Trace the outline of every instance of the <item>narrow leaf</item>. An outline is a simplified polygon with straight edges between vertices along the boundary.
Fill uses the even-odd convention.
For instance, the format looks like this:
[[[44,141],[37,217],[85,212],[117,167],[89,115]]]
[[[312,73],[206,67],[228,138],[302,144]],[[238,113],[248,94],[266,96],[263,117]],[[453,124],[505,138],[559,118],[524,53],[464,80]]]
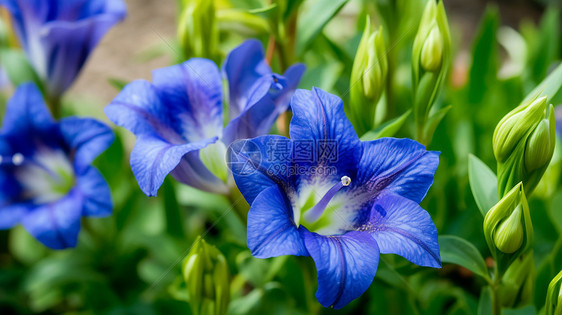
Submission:
[[[480,315],[492,315],[492,293],[491,288],[488,286],[481,291],[481,293],[478,306],[478,310],[477,314]]]
[[[441,260],[445,263],[451,263],[459,265],[467,269],[484,278],[489,280],[488,269],[483,258],[474,245],[462,238],[450,235],[439,236],[439,243],[441,254]]]
[[[411,110],[409,110],[400,116],[395,118],[368,132],[364,134],[361,138],[362,141],[369,141],[374,140],[385,137],[391,137],[395,135],[402,127],[405,122],[411,113]]]
[[[483,216],[499,201],[497,190],[497,178],[493,171],[477,157],[471,154],[469,157],[469,163],[468,170],[470,186],[475,200],[478,207]]]
[[[532,91],[527,95],[522,103],[524,103],[531,99],[542,96],[547,96],[549,100],[557,94],[560,89],[562,85],[562,63],[553,71]]]
[[[306,4],[313,2],[312,4],[308,6],[308,10],[303,13],[298,19],[297,30],[296,34],[298,34],[297,41],[297,55],[301,55],[307,47],[316,37],[320,33],[324,27],[339,11],[349,0],[317,1],[308,0]]]

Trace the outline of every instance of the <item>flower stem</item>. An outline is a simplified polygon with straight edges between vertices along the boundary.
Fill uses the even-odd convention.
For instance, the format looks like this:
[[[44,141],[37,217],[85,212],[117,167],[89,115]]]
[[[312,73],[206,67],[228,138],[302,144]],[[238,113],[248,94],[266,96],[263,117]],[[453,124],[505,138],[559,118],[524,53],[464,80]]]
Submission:
[[[501,279],[498,271],[497,264],[496,265],[494,273],[493,285],[491,285],[492,295],[492,314],[495,315],[501,315],[502,308],[501,305],[502,305],[501,300],[499,296],[499,290]]]
[[[61,101],[60,97],[54,96],[49,96],[47,100],[48,105],[51,111],[51,113],[56,120],[60,119],[62,115],[61,106]]]

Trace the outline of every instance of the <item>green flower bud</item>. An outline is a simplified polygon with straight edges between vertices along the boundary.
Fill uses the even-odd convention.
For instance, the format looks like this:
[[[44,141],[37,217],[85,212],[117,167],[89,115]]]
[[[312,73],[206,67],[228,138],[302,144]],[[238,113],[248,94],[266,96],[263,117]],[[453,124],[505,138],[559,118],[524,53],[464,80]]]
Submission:
[[[562,271],[560,271],[553,279],[550,283],[548,287],[546,300],[545,307],[545,315],[558,315],[562,314]]]
[[[218,33],[214,0],[183,0],[178,27],[178,39],[186,60],[192,57],[200,57],[212,59],[217,61]]]
[[[195,242],[189,253],[183,262],[183,274],[187,287],[189,301],[192,311],[196,315],[202,314],[205,315],[209,314],[222,315],[226,314],[230,298],[230,287],[228,265],[224,256],[216,247],[207,244],[200,236]]]
[[[438,71],[440,67],[442,62],[443,46],[443,40],[441,34],[437,25],[434,25],[427,38],[426,39],[421,52],[421,65],[424,70],[433,72]]]
[[[218,141],[215,143],[211,144],[204,148],[199,151],[200,158],[202,162],[207,168],[212,173],[218,178],[227,184],[229,173],[225,158],[226,154],[226,147],[222,141]]]
[[[431,127],[426,129],[426,122],[430,119],[429,114],[432,106],[438,96],[448,71],[451,60],[452,50],[450,33],[445,9],[442,1],[429,0],[427,3],[414,41],[412,53],[412,77],[414,96],[414,113],[416,124],[416,136],[419,141],[426,142],[432,137]]]
[[[505,253],[513,253],[518,250],[521,246],[523,242],[523,227],[521,223],[521,211],[522,206],[518,205],[508,218],[503,220],[495,231],[493,239],[495,244],[499,250]]]
[[[536,128],[537,124],[545,117],[546,105],[546,97],[542,97],[521,105],[510,112],[499,122],[494,132],[493,139],[493,148],[495,157],[498,162],[504,162],[509,156],[517,145],[530,130]]]
[[[350,93],[351,102],[350,106],[352,121],[360,134],[372,129],[374,126],[376,107],[385,89],[388,69],[388,64],[382,27],[375,31],[372,28],[369,18],[367,18],[365,29],[356,54],[352,70],[351,79],[352,85]]]
[[[534,293],[534,286],[536,279],[535,265],[534,261],[533,252],[529,251],[521,256],[512,263],[503,276],[499,289],[500,302],[502,302],[502,306],[508,308],[517,308],[528,304],[532,302]]]
[[[494,206],[488,212],[484,220],[484,232],[487,243],[501,273],[505,272],[512,262],[516,259],[530,247],[533,239],[533,230],[527,202],[523,188],[523,184],[519,183]]]
[[[552,158],[555,147],[555,132],[554,111],[552,106],[547,107],[546,96],[532,100],[519,106],[506,115],[497,126],[494,132],[493,141],[494,154],[498,162],[498,191],[500,197],[518,182],[522,181],[528,194],[532,193],[540,180]]]

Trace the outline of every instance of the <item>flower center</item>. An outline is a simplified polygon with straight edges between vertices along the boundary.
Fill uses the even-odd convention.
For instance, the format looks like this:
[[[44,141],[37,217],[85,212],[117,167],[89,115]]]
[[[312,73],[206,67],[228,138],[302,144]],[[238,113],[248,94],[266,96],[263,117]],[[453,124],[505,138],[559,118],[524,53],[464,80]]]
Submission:
[[[14,167],[14,175],[19,182],[22,188],[22,196],[26,199],[34,201],[36,203],[48,203],[59,199],[68,193],[74,185],[74,173],[72,165],[64,152],[57,150],[41,150],[31,157],[26,157],[20,153],[14,154],[11,158],[10,164]]]
[[[315,199],[313,195],[309,196],[313,198],[311,200],[309,199],[301,209],[305,211],[303,215],[304,222],[308,225],[308,228],[316,229],[324,226],[326,222],[320,222],[320,219],[326,211],[330,202],[336,194],[338,192],[343,188],[349,186],[351,183],[351,178],[347,176],[343,176],[338,182],[331,187],[315,205],[311,207],[307,207],[307,204],[310,205],[312,200]]]

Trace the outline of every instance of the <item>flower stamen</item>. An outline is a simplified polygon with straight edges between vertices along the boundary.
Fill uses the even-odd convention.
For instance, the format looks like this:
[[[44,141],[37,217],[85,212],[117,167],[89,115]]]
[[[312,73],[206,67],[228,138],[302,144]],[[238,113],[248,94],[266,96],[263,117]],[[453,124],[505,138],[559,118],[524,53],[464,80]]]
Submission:
[[[315,206],[305,213],[305,219],[309,222],[314,222],[318,220],[322,215],[327,206],[331,200],[339,190],[350,185],[351,183],[351,178],[347,176],[343,176],[340,181],[330,188],[322,198]]]

